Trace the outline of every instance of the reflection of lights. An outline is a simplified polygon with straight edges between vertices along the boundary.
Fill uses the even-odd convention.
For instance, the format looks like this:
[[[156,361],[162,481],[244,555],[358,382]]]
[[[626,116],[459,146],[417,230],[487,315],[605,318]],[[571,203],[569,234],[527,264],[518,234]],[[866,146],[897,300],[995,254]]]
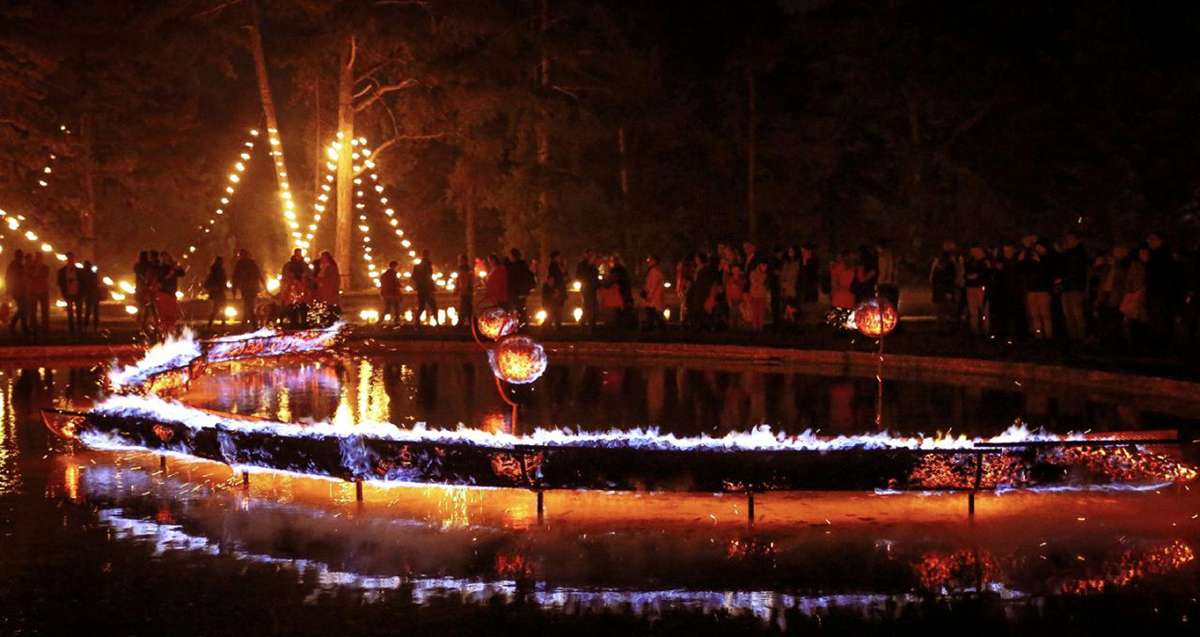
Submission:
[[[127,294],[135,294],[136,290],[135,286],[124,280],[118,282],[118,286],[121,290]]]
[[[368,323],[375,323],[379,321],[380,316],[378,311],[373,309],[364,309],[359,312],[359,319]]]
[[[55,302],[55,306],[59,309],[68,307],[66,301],[60,299]]]
[[[582,308],[577,307],[572,310],[572,315],[574,319],[577,323],[581,321],[583,316],[583,312]]]

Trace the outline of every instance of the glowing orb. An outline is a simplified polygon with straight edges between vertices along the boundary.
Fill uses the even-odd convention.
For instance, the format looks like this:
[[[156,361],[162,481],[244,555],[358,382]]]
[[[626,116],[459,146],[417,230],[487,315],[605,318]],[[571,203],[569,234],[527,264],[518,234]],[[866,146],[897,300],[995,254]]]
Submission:
[[[874,297],[865,301],[856,308],[853,317],[855,326],[864,335],[870,338],[878,338],[892,332],[898,324],[899,316],[895,308],[886,300],[878,297]]]
[[[539,379],[548,366],[548,357],[543,347],[531,338],[519,335],[511,335],[504,338],[489,353],[489,361],[496,377],[511,384],[530,384]]]
[[[494,307],[483,311],[476,316],[476,324],[479,334],[492,341],[496,341],[515,332],[520,326],[519,317],[517,313],[498,307]]]

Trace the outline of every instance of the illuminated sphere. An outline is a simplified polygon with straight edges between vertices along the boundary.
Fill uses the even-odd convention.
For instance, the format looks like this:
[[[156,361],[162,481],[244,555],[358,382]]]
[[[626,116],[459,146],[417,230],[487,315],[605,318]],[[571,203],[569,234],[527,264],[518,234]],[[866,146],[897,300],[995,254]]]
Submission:
[[[506,382],[514,384],[530,384],[539,379],[548,366],[548,357],[543,347],[529,336],[511,335],[503,338],[493,349],[488,351],[489,361],[496,377]]]
[[[496,341],[517,331],[520,326],[519,314],[500,307],[495,307],[484,310],[476,316],[476,324],[479,334],[492,341]]]
[[[865,301],[857,307],[854,313],[854,321],[857,328],[862,334],[870,338],[879,338],[892,332],[898,324],[899,316],[895,308],[886,299],[875,297]]]

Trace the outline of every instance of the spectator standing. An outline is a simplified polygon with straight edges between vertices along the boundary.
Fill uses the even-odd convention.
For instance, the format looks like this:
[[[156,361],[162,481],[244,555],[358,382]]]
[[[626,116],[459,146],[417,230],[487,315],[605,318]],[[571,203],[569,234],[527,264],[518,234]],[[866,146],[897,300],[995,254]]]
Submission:
[[[185,275],[185,270],[174,262],[173,256],[165,252],[161,252],[159,256],[159,290],[156,300],[156,308],[160,334],[165,337],[174,334],[180,318],[180,309],[177,296],[179,278]]]
[[[728,307],[730,327],[738,327],[746,322],[746,311],[743,304],[747,283],[741,267],[737,264],[733,264],[725,278],[724,290],[725,294],[725,301]]]
[[[989,331],[989,320],[987,302],[987,294],[990,283],[991,265],[982,246],[976,245],[971,247],[964,265],[964,276],[967,305],[968,326],[971,334],[976,335],[986,335]]]
[[[421,316],[424,312],[430,322],[436,322],[437,314],[437,307],[433,274],[433,268],[429,250],[423,250],[421,259],[414,266],[411,273],[413,284],[417,297],[417,305],[414,311],[414,319],[418,325],[421,321]]]
[[[41,251],[27,254],[26,283],[30,300],[30,313],[29,320],[33,329],[45,336],[49,331],[50,269],[43,259]]]
[[[81,333],[86,332],[89,325],[96,332],[99,328],[100,300],[103,290],[97,266],[85,259],[80,275],[82,319],[80,326]]]
[[[332,309],[339,316],[341,312],[340,299],[340,275],[338,265],[329,251],[322,251],[315,265],[315,277],[316,300]]]
[[[216,256],[203,282],[203,287],[207,294],[211,306],[207,324],[208,329],[212,328],[214,321],[219,318],[223,327],[226,323],[224,311],[228,281],[222,256]]]
[[[527,322],[528,318],[527,311],[527,300],[529,295],[535,287],[535,277],[529,265],[524,259],[521,252],[514,247],[510,252],[510,258],[506,265],[508,281],[509,305],[518,312],[522,322]]]
[[[379,291],[383,305],[383,320],[390,316],[393,325],[399,324],[401,317],[401,305],[402,297],[400,275],[398,271],[399,263],[393,260],[389,262],[387,269],[382,272],[379,278]]]
[[[945,331],[958,321],[959,314],[958,285],[958,275],[961,259],[958,254],[955,242],[947,240],[943,244],[943,249],[939,256],[935,258],[931,266],[929,280],[932,296],[932,300],[937,312],[937,322],[939,331]]]
[[[759,332],[764,330],[766,312],[770,296],[769,271],[769,264],[765,261],[759,261],[753,271],[749,273],[748,310],[749,324],[752,330]]]
[[[1017,259],[1017,252],[1013,243],[1009,242],[1001,246],[999,254],[992,260],[991,279],[987,295],[987,301],[991,332],[997,336],[1009,339],[1020,337],[1024,334],[1025,303]]]
[[[659,264],[659,257],[650,255],[647,259],[647,268],[642,293],[642,297],[644,304],[644,314],[643,327],[647,329],[657,329],[663,326],[663,313],[666,308],[665,297],[665,278]]]
[[[1051,340],[1054,334],[1051,308],[1053,280],[1048,257],[1048,248],[1044,243],[1036,242],[1021,252],[1020,267],[1022,275],[1022,285],[1025,291],[1025,300],[1029,333],[1034,339]]]
[[[542,302],[547,314],[547,324],[556,329],[561,327],[565,302],[567,297],[567,278],[566,268],[561,253],[556,250],[551,253],[546,276],[542,286]]]
[[[65,309],[68,323],[68,331],[72,336],[83,331],[81,323],[82,296],[81,277],[83,266],[75,260],[73,253],[67,252],[65,264],[57,271],[57,284],[60,294],[66,305]]]
[[[1086,304],[1089,263],[1086,251],[1079,239],[1074,233],[1068,231],[1063,238],[1056,260],[1055,288],[1061,290],[1060,297],[1065,330],[1069,339],[1074,342],[1082,342],[1086,337],[1087,327]]]
[[[508,276],[506,266],[496,254],[488,256],[488,263],[489,267],[485,283],[484,309],[492,307],[500,307],[509,308]]]
[[[258,293],[264,288],[264,278],[260,268],[247,250],[243,249],[238,252],[233,274],[233,285],[243,299],[243,309],[242,324],[249,327],[257,326],[256,307],[256,300]]]
[[[853,309],[855,305],[855,299],[854,287],[856,279],[856,270],[852,254],[849,250],[845,250],[830,264],[830,294],[831,304],[834,308],[847,309]]]

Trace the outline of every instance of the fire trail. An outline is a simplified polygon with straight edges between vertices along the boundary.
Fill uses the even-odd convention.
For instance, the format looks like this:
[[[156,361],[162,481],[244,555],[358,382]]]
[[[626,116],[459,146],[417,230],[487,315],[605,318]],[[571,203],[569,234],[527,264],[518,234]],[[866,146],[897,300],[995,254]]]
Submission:
[[[1036,488],[1150,488],[1195,480],[1196,470],[1165,451],[1179,440],[1139,439],[1138,435],[1062,436],[1031,432],[1019,425],[993,438],[897,437],[884,433],[822,438],[810,432],[792,437],[778,436],[765,427],[721,437],[680,438],[649,429],[600,433],[542,430],[519,436],[460,427],[454,430],[398,427],[390,423],[296,424],[209,412],[171,399],[167,396],[213,363],[327,351],[337,343],[341,329],[337,327],[296,333],[263,332],[199,343],[187,337],[155,348],[136,364],[109,374],[117,392],[87,412],[45,411],[44,418],[51,430],[93,449],[172,453],[224,463],[237,468],[275,470],[336,479],[467,486],[634,491],[750,492],[780,490],[873,490],[966,491]]]

